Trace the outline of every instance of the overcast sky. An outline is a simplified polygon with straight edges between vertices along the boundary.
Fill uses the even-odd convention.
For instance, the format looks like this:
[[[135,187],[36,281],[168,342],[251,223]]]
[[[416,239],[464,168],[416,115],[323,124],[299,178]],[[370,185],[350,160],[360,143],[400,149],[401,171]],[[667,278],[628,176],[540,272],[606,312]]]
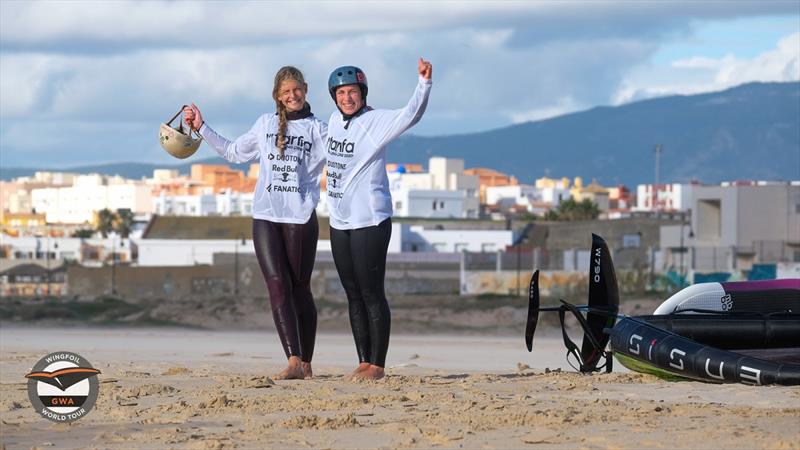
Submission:
[[[261,113],[275,111],[271,94],[273,75],[282,65],[295,65],[306,73],[312,110],[326,122],[334,107],[325,87],[330,70],[341,65],[358,65],[368,74],[370,105],[380,108],[399,108],[406,103],[416,82],[416,60],[421,55],[433,63],[434,88],[425,118],[411,132],[425,136],[476,132],[604,105],[616,105],[655,96],[715,91],[750,81],[800,81],[800,0],[780,1],[407,1],[403,2],[325,1],[314,2],[32,1],[1,0],[0,13],[0,167],[66,168],[78,165],[121,161],[175,163],[158,145],[157,128],[187,102],[197,102],[209,124],[232,139],[247,130]],[[204,146],[200,158],[215,154]]]

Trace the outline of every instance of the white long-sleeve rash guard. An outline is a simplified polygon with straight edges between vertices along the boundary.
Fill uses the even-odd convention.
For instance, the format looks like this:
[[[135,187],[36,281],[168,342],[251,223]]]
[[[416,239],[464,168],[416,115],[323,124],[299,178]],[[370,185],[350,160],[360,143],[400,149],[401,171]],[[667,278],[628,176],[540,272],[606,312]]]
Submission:
[[[327,132],[327,125],[312,115],[306,118],[287,121],[286,144],[283,157],[276,145],[279,118],[274,114],[265,114],[260,117],[248,132],[239,137],[234,141],[230,141],[217,133],[207,125],[203,125],[199,131],[202,136],[220,156],[232,163],[241,163],[260,158],[260,171],[254,193],[253,218],[276,222],[302,224],[308,221],[319,200],[321,170],[325,159],[324,142]]]
[[[371,110],[352,119],[347,130],[341,114],[337,111],[332,114],[329,123],[328,136],[325,147],[327,155],[327,199],[330,216],[330,225],[336,229],[347,230],[377,225],[392,215],[392,202],[386,170],[386,145],[417,123],[425,111],[431,88],[431,81],[420,77],[413,96],[404,108],[395,110]]]

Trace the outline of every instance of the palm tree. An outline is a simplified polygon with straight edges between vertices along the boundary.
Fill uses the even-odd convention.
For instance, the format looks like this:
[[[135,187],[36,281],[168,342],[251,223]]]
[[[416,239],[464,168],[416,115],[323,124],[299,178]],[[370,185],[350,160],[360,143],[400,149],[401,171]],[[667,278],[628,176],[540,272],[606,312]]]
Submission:
[[[109,233],[114,230],[114,223],[116,216],[113,212],[106,208],[105,208],[97,212],[97,225],[96,229],[101,234],[103,238],[107,238]]]
[[[548,211],[545,217],[548,220],[568,221],[587,220],[592,220],[597,218],[600,212],[597,204],[589,199],[584,199],[580,203],[571,198],[561,202],[555,210]]]
[[[91,238],[94,233],[94,230],[88,229],[76,229],[71,235],[71,237],[84,238]]]
[[[127,238],[130,234],[132,227],[134,215],[130,209],[124,208],[126,209],[118,209],[117,211],[115,225],[114,230],[123,238]]]

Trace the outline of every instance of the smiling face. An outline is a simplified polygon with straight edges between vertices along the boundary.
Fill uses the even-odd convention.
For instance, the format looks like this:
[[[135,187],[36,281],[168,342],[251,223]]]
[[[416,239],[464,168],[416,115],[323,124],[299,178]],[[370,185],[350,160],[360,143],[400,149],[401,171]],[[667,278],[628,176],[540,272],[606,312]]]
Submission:
[[[355,114],[358,111],[363,107],[363,99],[361,91],[358,85],[354,84],[352,85],[347,85],[338,87],[335,92],[336,96],[336,103],[339,108],[344,114],[349,115]]]
[[[307,90],[307,85],[291,78],[286,80],[282,81],[278,90],[278,99],[288,112],[299,111],[304,107]]]

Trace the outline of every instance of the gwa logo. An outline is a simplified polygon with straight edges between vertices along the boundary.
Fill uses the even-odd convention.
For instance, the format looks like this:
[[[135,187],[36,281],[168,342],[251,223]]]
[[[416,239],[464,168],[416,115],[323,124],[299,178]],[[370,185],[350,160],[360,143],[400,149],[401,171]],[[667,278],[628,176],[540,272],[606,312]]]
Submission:
[[[101,372],[96,369],[84,358],[77,354],[69,352],[54,352],[41,359],[35,364],[30,373],[24,376],[28,379],[27,386],[29,399],[36,410],[41,416],[51,421],[59,423],[72,422],[86,415],[93,407],[98,397],[99,383],[97,376]]]

